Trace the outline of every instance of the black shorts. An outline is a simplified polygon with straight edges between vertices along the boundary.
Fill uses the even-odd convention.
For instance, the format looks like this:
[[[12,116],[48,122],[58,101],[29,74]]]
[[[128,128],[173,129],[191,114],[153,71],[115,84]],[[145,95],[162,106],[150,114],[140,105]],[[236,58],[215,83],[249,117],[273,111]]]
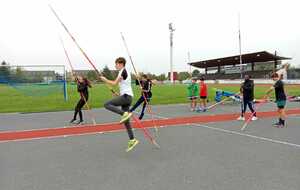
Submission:
[[[200,96],[201,99],[207,99],[207,96]]]
[[[278,108],[280,109],[284,109],[286,105],[286,100],[277,100],[276,103]]]
[[[193,97],[188,97],[190,101],[191,100],[195,100],[199,97],[195,96],[191,96]]]

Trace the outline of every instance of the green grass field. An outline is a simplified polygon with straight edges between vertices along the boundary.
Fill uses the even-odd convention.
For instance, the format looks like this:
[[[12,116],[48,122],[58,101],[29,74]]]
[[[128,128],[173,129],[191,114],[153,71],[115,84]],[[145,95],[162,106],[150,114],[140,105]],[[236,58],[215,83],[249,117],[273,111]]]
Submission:
[[[79,95],[76,90],[76,85],[68,85],[68,95],[69,99],[66,103],[64,100],[62,91],[59,93],[50,94],[46,96],[36,96],[35,94],[31,94],[34,96],[29,96],[25,95],[20,91],[8,86],[0,85],[0,113],[19,112],[42,112],[53,111],[72,110],[79,99]],[[155,85],[153,88],[153,95],[152,104],[166,104],[187,103],[188,101],[186,94],[187,92],[186,87],[188,86],[181,84],[176,85]],[[105,85],[98,84],[93,87],[90,91],[90,95],[89,104],[91,108],[98,108],[103,107],[103,103],[108,100],[112,97],[109,91]],[[240,86],[236,85],[209,85],[209,100],[214,101],[215,92],[214,88],[217,88],[233,92],[237,92]],[[268,89],[270,85],[257,85],[255,88],[255,98],[261,98],[264,94],[264,92]],[[286,85],[286,90],[289,95],[300,95],[300,89],[299,85]],[[140,94],[137,87],[134,87],[135,97],[135,101],[139,96]]]

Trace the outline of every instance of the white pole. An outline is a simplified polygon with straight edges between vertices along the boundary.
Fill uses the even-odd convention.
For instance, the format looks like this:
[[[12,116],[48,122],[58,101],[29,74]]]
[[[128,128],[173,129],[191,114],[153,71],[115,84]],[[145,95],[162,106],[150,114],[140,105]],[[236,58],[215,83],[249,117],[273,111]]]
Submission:
[[[190,52],[188,50],[188,62],[189,64],[191,63],[190,58]],[[189,72],[192,77],[192,66],[190,65],[189,68]]]
[[[174,33],[175,29],[173,29],[172,23],[169,23],[170,37],[170,80],[172,84],[174,83],[173,68],[173,31]]]
[[[172,84],[174,82],[173,69],[173,40],[172,42],[173,38],[173,34],[171,31],[170,38],[170,79]]]
[[[240,12],[238,15],[238,28],[239,42],[239,55],[240,67],[240,71],[241,75],[240,76],[242,80],[243,77],[243,72],[242,53],[241,41],[241,37],[240,24]]]

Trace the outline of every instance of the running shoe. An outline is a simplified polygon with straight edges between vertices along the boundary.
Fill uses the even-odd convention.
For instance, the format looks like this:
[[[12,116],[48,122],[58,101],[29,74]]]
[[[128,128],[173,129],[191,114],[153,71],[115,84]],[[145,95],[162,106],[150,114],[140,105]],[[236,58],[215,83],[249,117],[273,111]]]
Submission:
[[[130,113],[128,112],[124,112],[124,113],[121,118],[120,123],[123,123],[129,120],[132,115],[131,111]]]
[[[139,142],[137,139],[133,139],[128,141],[128,146],[126,150],[126,152],[128,152],[132,150]]]
[[[274,126],[280,128],[284,128],[286,125],[284,123],[278,122],[274,124]]]
[[[201,112],[204,111],[200,108],[199,108],[195,111],[197,112]]]
[[[275,125],[273,126],[279,128],[283,128],[286,127],[282,124],[277,124],[279,125]]]
[[[69,123],[73,124],[76,120],[77,119],[72,119]]]
[[[283,125],[279,122],[275,123],[274,122],[273,126],[276,127],[280,128],[280,125]]]
[[[83,122],[85,121],[81,120],[76,123],[77,125],[81,125],[85,123]]]
[[[240,116],[236,119],[240,121],[245,121],[245,117]]]
[[[140,117],[139,115],[139,120],[142,120],[144,115],[144,113],[141,113]]]
[[[254,116],[250,119],[253,121],[255,121],[259,119],[255,116]]]

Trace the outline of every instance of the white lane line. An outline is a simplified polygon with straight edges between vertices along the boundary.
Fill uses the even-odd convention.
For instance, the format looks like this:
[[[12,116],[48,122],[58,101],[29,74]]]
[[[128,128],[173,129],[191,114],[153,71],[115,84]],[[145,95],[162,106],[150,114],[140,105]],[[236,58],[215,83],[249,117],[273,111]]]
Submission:
[[[167,117],[161,116],[154,114],[152,114],[153,116],[158,118],[161,119],[170,119]],[[139,112],[135,111],[134,112],[134,113],[139,114]],[[150,120],[152,119],[150,118],[146,118]],[[150,113],[149,115],[151,115]]]
[[[300,148],[300,144],[297,144],[284,141],[277,140],[265,137],[264,137],[253,135],[248,134],[235,131],[223,129],[221,128],[212,127],[205,125],[194,123],[189,123],[186,125],[192,125],[201,127],[217,131],[229,134],[232,134],[247,137],[260,140],[278,144],[286,145],[298,148]],[[153,115],[159,118],[166,119],[168,119],[169,118],[157,115]]]
[[[291,115],[287,116],[287,118],[293,118],[300,119],[300,115]]]
[[[265,141],[278,144],[286,145],[298,148],[300,148],[300,144],[296,144],[284,141],[277,140],[265,137],[264,137],[253,135],[248,134],[235,131],[223,129],[221,128],[212,127],[200,124],[199,124],[194,123],[190,125],[192,125],[201,127],[213,130],[222,132],[224,133],[233,134],[237,135],[251,138],[256,139],[263,141]]]

